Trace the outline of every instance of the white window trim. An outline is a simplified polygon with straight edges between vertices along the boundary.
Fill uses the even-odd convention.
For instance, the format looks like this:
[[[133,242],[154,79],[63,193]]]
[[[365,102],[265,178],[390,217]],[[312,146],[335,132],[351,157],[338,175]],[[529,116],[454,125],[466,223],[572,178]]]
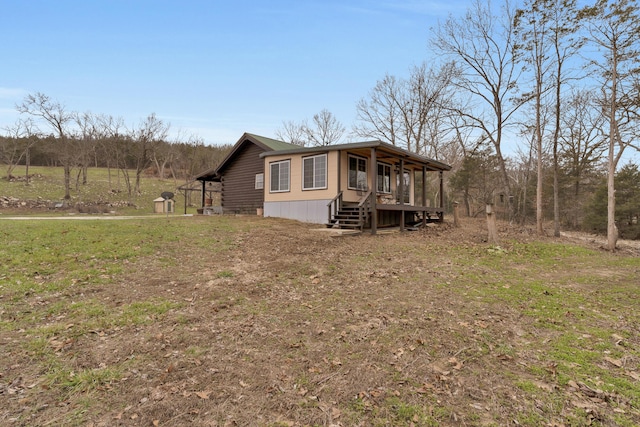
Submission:
[[[378,169],[376,166],[376,189],[377,193],[384,194],[391,194],[392,192],[392,165],[384,162],[377,162],[377,166],[382,166],[384,167],[382,168],[388,168],[389,172],[389,189],[388,191],[380,190],[378,187],[378,177],[382,175],[378,175]]]
[[[364,190],[368,189],[368,173],[369,163],[368,158],[350,154],[349,153],[347,163],[347,188],[350,190]],[[353,158],[360,160],[363,160],[365,163],[365,175],[367,178],[365,181],[365,188],[354,187],[350,185],[349,173],[350,171],[350,159]],[[356,176],[356,182],[357,180],[357,175]],[[357,173],[357,169],[356,172]]]
[[[327,154],[318,154],[320,155],[307,156],[302,158],[302,190],[305,191],[316,190],[320,190],[327,189],[328,171],[327,172],[328,167],[327,160]],[[315,187],[315,179],[316,163],[315,159],[320,157],[324,157],[325,161],[324,170],[324,186],[319,187]],[[313,165],[314,179],[313,178],[314,183],[314,187],[305,187],[305,160],[314,159]]]
[[[264,173],[259,173],[255,175],[255,189],[258,190],[263,190],[264,188]]]
[[[291,177],[291,163],[290,159],[285,160],[277,161],[269,163],[269,177],[270,181],[269,184],[269,189],[270,193],[280,193],[289,192],[291,187],[290,183]],[[273,176],[271,167],[276,164],[285,164],[285,162],[288,166],[287,189],[280,189],[278,184],[278,190],[272,190],[271,182],[273,182]],[[280,177],[278,174],[278,182],[280,181]]]

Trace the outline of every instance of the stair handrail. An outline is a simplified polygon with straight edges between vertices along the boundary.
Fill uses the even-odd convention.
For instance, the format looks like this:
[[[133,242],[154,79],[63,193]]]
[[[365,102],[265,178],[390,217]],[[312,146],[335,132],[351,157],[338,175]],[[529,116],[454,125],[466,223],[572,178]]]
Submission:
[[[342,207],[343,199],[343,191],[341,191],[328,203],[329,219],[328,217],[329,223],[330,223],[333,216],[337,215],[339,211]]]
[[[371,206],[372,190],[369,190],[361,199],[358,205],[359,225],[361,230],[364,228],[365,208],[369,213]]]

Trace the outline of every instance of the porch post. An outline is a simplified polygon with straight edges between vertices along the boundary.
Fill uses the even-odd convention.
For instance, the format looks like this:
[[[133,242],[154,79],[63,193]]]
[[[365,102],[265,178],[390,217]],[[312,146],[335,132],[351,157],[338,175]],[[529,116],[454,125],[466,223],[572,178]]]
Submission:
[[[444,186],[443,171],[439,171],[440,183],[440,207],[442,210],[440,216],[440,218],[441,222],[444,218]]]
[[[426,207],[427,205],[426,201],[427,193],[426,172],[426,167],[424,164],[422,167],[422,205]],[[423,210],[423,227],[426,227],[426,223],[427,221],[426,216],[427,212]]]
[[[377,156],[375,147],[371,147],[371,164],[370,179],[372,183],[371,193],[372,195],[370,200],[371,208],[371,234],[373,235],[377,234],[377,209],[376,205],[377,201],[376,195],[377,191]]]
[[[399,183],[400,183],[398,191],[399,193],[399,204],[401,207],[400,232],[404,232],[405,212],[403,207],[404,203],[404,159],[400,158],[399,166],[400,172],[400,178]]]
[[[341,152],[342,151],[338,150],[337,155],[337,192],[338,194],[341,190]]]

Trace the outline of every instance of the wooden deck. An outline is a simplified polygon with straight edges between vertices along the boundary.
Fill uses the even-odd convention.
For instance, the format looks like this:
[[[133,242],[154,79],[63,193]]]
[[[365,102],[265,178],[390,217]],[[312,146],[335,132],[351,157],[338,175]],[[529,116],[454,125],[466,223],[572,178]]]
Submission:
[[[414,225],[421,222],[424,226],[428,222],[442,222],[444,215],[444,208],[424,206],[417,206],[405,204],[379,204],[377,203],[375,207],[377,212],[378,219],[372,226],[372,233],[375,234],[378,227],[383,227],[391,225],[398,226],[402,232],[405,227]]]

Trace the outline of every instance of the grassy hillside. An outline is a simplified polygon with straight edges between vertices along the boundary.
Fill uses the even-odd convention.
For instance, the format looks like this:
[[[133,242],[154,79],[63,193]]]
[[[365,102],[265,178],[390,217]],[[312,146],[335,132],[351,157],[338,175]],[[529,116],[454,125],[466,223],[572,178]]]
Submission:
[[[145,175],[142,178],[140,195],[134,194],[130,197],[127,191],[127,187],[122,173],[115,169],[97,168],[89,168],[87,184],[83,185],[80,178],[80,184],[76,186],[77,170],[72,175],[70,206],[74,206],[78,203],[88,204],[97,203],[101,204],[108,203],[114,204],[118,214],[144,214],[153,212],[153,200],[165,191],[175,192],[177,205],[176,213],[184,213],[184,196],[175,189],[185,182],[169,180],[163,180]],[[30,184],[26,185],[24,178],[25,167],[17,167],[11,174],[18,179],[9,182],[4,175],[0,179],[0,196],[16,198],[22,201],[62,201],[64,196],[63,168],[57,167],[30,167],[29,172],[31,176]],[[29,213],[29,205],[18,209],[10,209],[15,212]],[[187,209],[187,213],[195,213],[195,206]],[[131,180],[135,180],[135,171],[130,171]],[[43,213],[41,208],[39,212],[32,209],[32,213]],[[197,195],[193,201],[198,203]],[[4,172],[7,168],[0,168]]]

